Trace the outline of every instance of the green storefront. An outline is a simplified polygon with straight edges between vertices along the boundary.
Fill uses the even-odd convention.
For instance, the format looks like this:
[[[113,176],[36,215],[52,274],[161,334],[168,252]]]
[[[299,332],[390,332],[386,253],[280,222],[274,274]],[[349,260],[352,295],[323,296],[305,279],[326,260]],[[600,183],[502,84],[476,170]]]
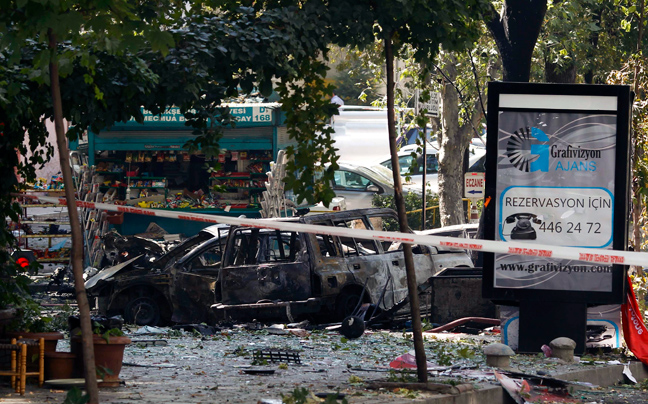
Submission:
[[[195,138],[178,108],[173,107],[158,116],[143,110],[144,121],[141,125],[134,120],[116,124],[112,128],[96,133],[89,132],[83,143],[71,143],[71,149],[87,153],[88,166],[95,166],[88,192],[80,197],[96,201],[149,208],[233,216],[259,217],[259,199],[265,188],[266,174],[280,149],[290,145],[279,104],[228,104],[231,113],[237,120],[235,127],[226,127],[220,143],[221,153],[208,159],[201,151],[191,153],[182,147],[186,142]],[[122,223],[113,224],[119,232],[125,235],[145,232],[152,220],[140,215],[125,214]],[[161,218],[155,218],[155,222],[169,233],[195,234],[206,224]],[[217,162],[221,163],[218,170],[210,169]]]

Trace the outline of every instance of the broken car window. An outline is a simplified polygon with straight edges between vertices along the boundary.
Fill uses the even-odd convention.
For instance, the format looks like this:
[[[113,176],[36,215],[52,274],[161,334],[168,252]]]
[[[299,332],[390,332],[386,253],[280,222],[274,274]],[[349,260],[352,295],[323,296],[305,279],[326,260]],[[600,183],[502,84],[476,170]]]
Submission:
[[[258,262],[294,262],[297,252],[301,249],[301,244],[297,233],[291,232],[284,232],[276,231],[272,233],[264,233],[260,235],[260,240],[261,246],[260,252],[262,255],[258,258]]]
[[[378,246],[374,240],[366,240],[340,236],[341,237],[337,237],[341,245],[345,257],[363,255],[371,255],[379,253]],[[353,220],[334,222],[335,226],[341,227],[361,229],[366,229],[367,227],[363,221],[357,219]]]

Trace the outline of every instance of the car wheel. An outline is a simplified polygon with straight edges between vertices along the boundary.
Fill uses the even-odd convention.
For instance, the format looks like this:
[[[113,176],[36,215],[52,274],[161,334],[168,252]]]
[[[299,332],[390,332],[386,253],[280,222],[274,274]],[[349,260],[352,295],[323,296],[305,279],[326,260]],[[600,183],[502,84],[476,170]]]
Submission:
[[[159,305],[155,300],[149,297],[137,297],[129,302],[125,307],[124,318],[127,323],[133,323],[142,326],[147,325],[152,326],[156,326],[160,321],[161,314]]]
[[[338,321],[341,321],[353,314],[360,300],[360,293],[356,291],[345,291],[337,298],[336,309],[336,316]]]

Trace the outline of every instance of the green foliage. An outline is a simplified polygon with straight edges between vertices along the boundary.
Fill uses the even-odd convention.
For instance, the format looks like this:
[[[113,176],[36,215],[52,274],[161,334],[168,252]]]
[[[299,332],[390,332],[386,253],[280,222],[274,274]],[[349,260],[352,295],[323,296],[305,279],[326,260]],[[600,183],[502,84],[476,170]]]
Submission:
[[[249,357],[250,353],[246,348],[242,346],[238,346],[233,352],[233,356],[234,355],[238,357]]]
[[[86,404],[90,398],[88,394],[84,394],[82,390],[76,387],[69,390],[62,404]]]
[[[416,373],[408,369],[400,369],[396,370],[390,368],[388,376],[387,381],[391,382],[408,383],[414,383],[418,381],[418,378]]]
[[[359,384],[364,383],[364,380],[360,377],[356,375],[351,375],[348,380],[350,384]]]
[[[41,319],[41,307],[38,303],[31,299],[20,303],[17,307],[17,316],[9,323],[8,328],[11,331],[41,332],[45,325],[51,319],[45,320]]]
[[[14,331],[22,331],[35,333],[61,331],[68,330],[67,320],[68,316],[73,313],[73,309],[67,305],[59,312],[49,315],[44,315],[42,307],[32,299],[29,298],[22,301],[18,304],[14,306],[17,310],[17,316],[8,324],[7,329]]]
[[[336,56],[341,60],[334,66],[337,73],[332,82],[335,87],[335,93],[344,100],[346,105],[371,105],[373,101],[379,98],[378,88],[383,82],[382,65],[377,61],[368,57],[371,52],[362,52],[358,50],[353,51],[345,49],[343,50],[334,46]]]
[[[100,323],[95,321],[93,325],[94,326],[93,331],[94,334],[99,335],[106,341],[106,343],[110,344],[110,337],[113,336],[120,337],[125,335],[122,330],[118,328],[107,329]]]
[[[411,192],[404,195],[405,209],[408,214],[408,224],[410,228],[417,230],[421,229],[421,220],[422,198]],[[426,207],[437,207],[437,209],[428,209],[426,215],[426,228],[432,228],[439,227],[440,221],[438,214],[438,195],[432,193],[428,191],[426,197]],[[385,207],[395,209],[395,201],[393,196],[383,195],[375,195],[372,201],[373,206],[378,207]],[[399,231],[398,223],[394,221],[386,221],[384,224],[384,231]]]
[[[36,179],[35,169],[42,166],[52,154],[53,148],[49,147],[39,147],[45,144],[47,133],[44,122],[40,120],[39,113],[41,106],[51,105],[34,83],[25,82],[29,75],[16,66],[8,66],[7,61],[8,54],[0,50],[0,123],[3,127],[0,139],[0,178],[0,212],[10,222],[17,223],[21,214],[20,206],[10,193],[20,191],[26,187],[24,183],[18,183],[16,175],[28,181]],[[0,249],[0,310],[11,306],[19,308],[25,304],[29,305],[30,295],[27,287],[30,281],[24,269],[15,264],[10,255],[11,249],[17,247],[10,226],[0,226],[0,245],[7,247]],[[25,142],[24,127],[30,127],[30,141]],[[26,157],[19,159],[19,154]]]
[[[631,179],[633,207],[636,211],[633,217],[639,219],[633,222],[635,238],[630,242],[636,251],[645,251],[648,246],[648,241],[645,230],[648,226],[648,213],[646,209],[648,201],[648,98],[645,93],[648,88],[648,66],[644,57],[639,55],[633,57],[619,70],[611,72],[607,79],[608,84],[635,84],[636,93],[632,104],[632,156],[631,171],[632,175]],[[642,312],[645,312],[646,305],[645,300],[648,280],[645,273],[640,267],[632,275],[632,280]]]
[[[418,391],[404,388],[397,388],[395,392],[400,395],[401,395],[406,398],[410,399],[414,399],[418,397],[419,393]]]
[[[477,356],[478,348],[477,346],[466,341],[461,341],[455,342],[434,340],[426,342],[426,351],[428,355],[428,359],[441,366],[450,366],[455,364],[460,361],[467,360],[474,361]]]

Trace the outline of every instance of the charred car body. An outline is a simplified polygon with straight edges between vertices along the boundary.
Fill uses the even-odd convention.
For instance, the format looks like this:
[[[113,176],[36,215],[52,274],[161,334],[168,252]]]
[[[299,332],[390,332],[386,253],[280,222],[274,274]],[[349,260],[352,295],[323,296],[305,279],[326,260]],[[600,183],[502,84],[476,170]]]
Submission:
[[[102,314],[123,314],[126,320],[144,324],[153,324],[158,321],[189,322],[213,322],[223,319],[267,319],[279,317],[291,319],[310,315],[316,321],[336,319],[341,320],[352,313],[360,301],[371,304],[383,311],[388,311],[404,300],[408,293],[402,244],[310,233],[231,226],[225,241],[222,228],[209,227],[198,235],[206,238],[189,248],[185,242],[161,258],[149,269],[106,269],[108,275],[89,285],[88,290],[95,297]],[[288,221],[307,224],[382,231],[386,222],[397,220],[396,212],[389,209],[360,209],[305,217],[280,219],[259,219]],[[446,267],[469,267],[473,264],[465,252],[451,251],[441,252],[431,246],[413,246],[414,258],[418,284],[423,284],[437,272]],[[209,268],[205,267],[206,256],[218,256],[218,263]],[[157,307],[161,315],[148,314]]]
[[[123,315],[126,322],[147,325],[167,324],[171,322],[186,322],[193,318],[199,319],[206,318],[208,309],[204,305],[192,304],[197,301],[214,301],[214,287],[218,279],[222,249],[230,226],[214,225],[204,229],[197,235],[186,240],[163,255],[142,261],[143,255],[139,255],[119,264],[102,270],[86,282],[86,289],[99,313],[103,315]],[[190,315],[182,314],[187,311]]]

